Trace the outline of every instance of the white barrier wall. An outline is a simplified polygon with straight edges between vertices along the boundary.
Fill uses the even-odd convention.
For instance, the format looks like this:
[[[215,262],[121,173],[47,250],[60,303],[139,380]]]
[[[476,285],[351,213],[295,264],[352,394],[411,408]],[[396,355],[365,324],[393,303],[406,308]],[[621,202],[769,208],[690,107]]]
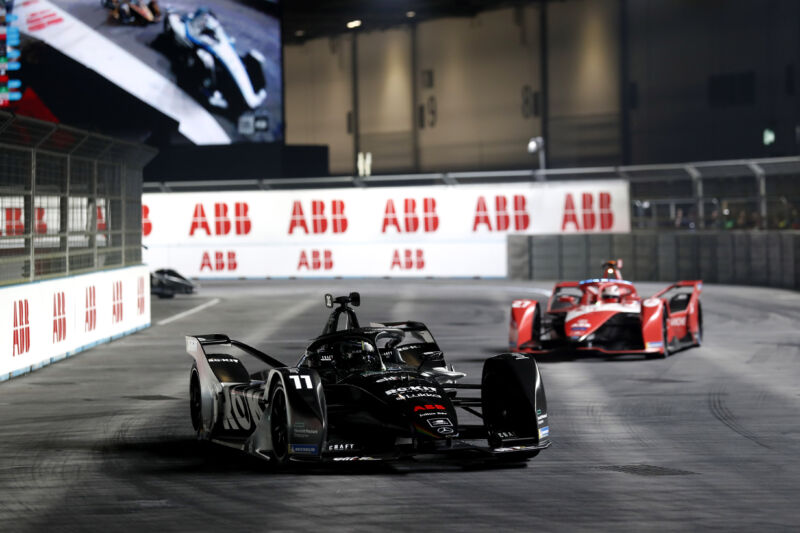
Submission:
[[[628,183],[620,180],[574,181],[464,186],[434,186],[393,188],[183,193],[155,193],[143,195],[143,243],[147,246],[143,259],[152,268],[171,267],[188,276],[207,278],[234,277],[433,276],[437,277],[470,276],[502,277],[506,275],[506,234],[613,233],[630,232],[629,196]]]
[[[150,293],[149,272],[146,266],[137,266],[12,286],[0,289],[0,381],[22,374],[74,354],[95,345],[150,326]]]

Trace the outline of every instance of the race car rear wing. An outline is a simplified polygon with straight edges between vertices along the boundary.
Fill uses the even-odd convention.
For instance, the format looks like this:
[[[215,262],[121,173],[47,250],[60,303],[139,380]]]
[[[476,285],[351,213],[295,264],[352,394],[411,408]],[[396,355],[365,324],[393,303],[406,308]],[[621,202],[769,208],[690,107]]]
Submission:
[[[555,284],[554,288],[569,287],[577,287],[581,284],[580,283],[579,281],[563,281]]]
[[[221,353],[214,353],[213,346],[221,346],[234,347],[273,368],[278,368],[288,366],[286,364],[259,350],[221,334],[203,334],[205,335],[189,336],[185,337],[187,353],[193,357],[196,363],[201,379],[208,379],[214,376],[219,383],[238,383],[250,381],[250,375],[239,359],[233,355],[229,355],[224,349]]]
[[[192,352],[189,348],[189,339],[195,339],[202,347],[214,345],[222,345],[227,344],[238,348],[268,365],[272,367],[284,367],[288,365],[259,350],[243,343],[229,338],[226,334],[206,334],[195,336],[186,336],[187,348],[188,353],[194,356]],[[205,350],[202,351],[205,355]]]
[[[699,295],[702,290],[702,286],[703,284],[702,280],[682,280],[676,282],[662,290],[653,295],[652,298],[658,298],[660,297],[669,291],[681,287],[693,287],[693,294]]]

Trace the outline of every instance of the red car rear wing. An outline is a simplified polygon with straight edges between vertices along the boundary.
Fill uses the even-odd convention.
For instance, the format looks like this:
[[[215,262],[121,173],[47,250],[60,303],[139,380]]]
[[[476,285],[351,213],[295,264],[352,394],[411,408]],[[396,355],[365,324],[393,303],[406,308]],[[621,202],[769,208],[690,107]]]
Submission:
[[[560,282],[556,283],[554,288],[567,287],[577,287],[581,284],[580,283],[579,281],[562,281],[564,282]]]
[[[694,287],[694,293],[699,294],[702,290],[702,280],[681,280],[663,289],[652,296],[654,298],[659,298],[663,294],[672,289],[678,287]]]

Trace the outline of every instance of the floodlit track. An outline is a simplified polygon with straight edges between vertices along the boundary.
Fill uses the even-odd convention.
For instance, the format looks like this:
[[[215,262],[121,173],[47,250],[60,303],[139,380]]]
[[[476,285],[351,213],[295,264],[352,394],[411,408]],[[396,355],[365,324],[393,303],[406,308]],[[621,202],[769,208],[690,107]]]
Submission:
[[[321,294],[362,291],[361,321],[416,319],[427,323],[452,362],[477,382],[483,358],[505,351],[509,302],[516,297],[540,297],[552,284],[528,284],[505,281],[293,280],[286,281],[205,283],[197,295],[153,303],[152,328],[0,385],[0,528],[4,531],[202,531],[415,530],[494,531],[797,530],[800,512],[800,293],[768,289],[706,286],[702,298],[706,343],[663,360],[586,358],[543,362],[541,367],[547,389],[553,446],[523,467],[505,468],[427,463],[357,469],[344,465],[274,473],[261,462],[230,450],[195,442],[188,414],[188,371],[192,360],[184,351],[183,334],[223,332],[292,363],[310,338],[320,333],[327,314]],[[664,284],[638,284],[639,292],[649,295]],[[168,320],[218,298],[217,304]]]

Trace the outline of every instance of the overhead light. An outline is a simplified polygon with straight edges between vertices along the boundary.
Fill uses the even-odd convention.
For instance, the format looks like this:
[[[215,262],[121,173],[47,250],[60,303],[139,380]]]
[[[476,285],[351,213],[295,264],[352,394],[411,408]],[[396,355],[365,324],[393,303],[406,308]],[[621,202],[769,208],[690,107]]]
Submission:
[[[775,132],[771,129],[765,128],[762,135],[763,145],[768,146],[775,143],[776,137]]]
[[[305,34],[304,30],[296,30],[294,34],[297,37],[303,37]]]
[[[406,12],[406,17],[409,18],[414,18],[416,15],[415,11],[411,10]]]
[[[538,152],[544,147],[544,142],[542,137],[534,137],[529,140],[527,147],[528,153],[534,154]]]
[[[356,19],[356,20],[349,21],[346,25],[348,29],[353,29],[361,26],[362,22],[361,20]]]

